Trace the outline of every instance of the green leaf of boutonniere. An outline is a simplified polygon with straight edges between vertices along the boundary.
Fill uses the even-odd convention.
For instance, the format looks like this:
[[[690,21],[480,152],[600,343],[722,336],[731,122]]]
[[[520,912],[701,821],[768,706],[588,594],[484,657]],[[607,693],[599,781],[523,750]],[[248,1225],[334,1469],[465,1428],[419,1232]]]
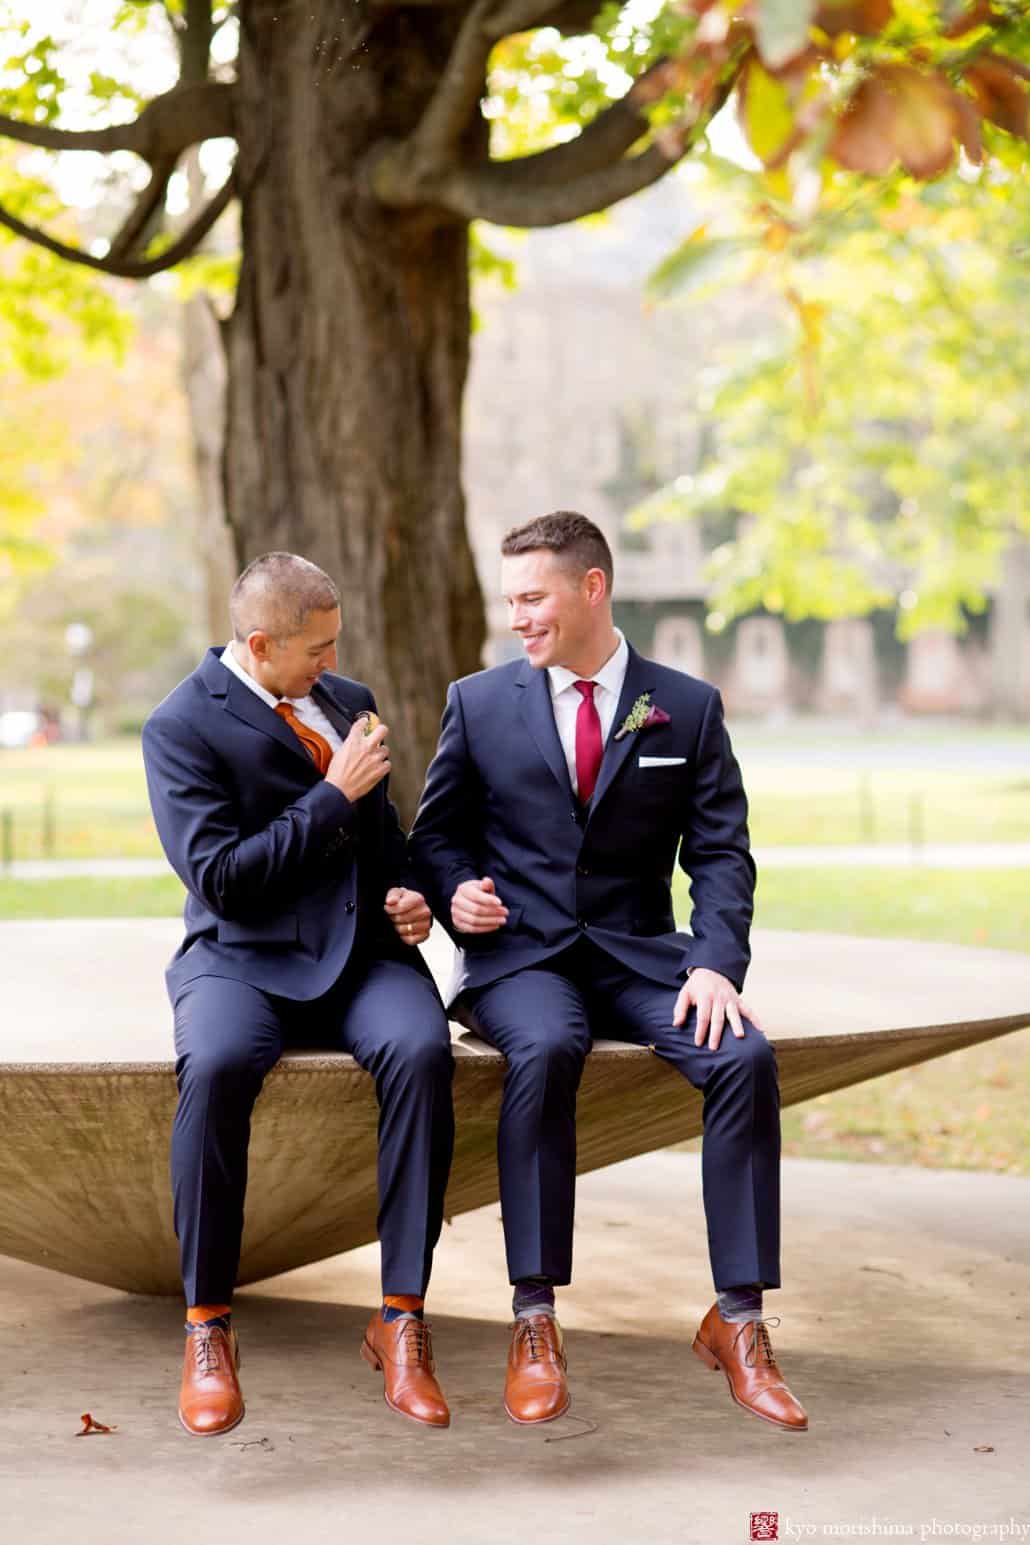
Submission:
[[[645,693],[637,698],[628,714],[619,728],[614,738],[617,741],[642,728],[647,721],[651,711],[651,701],[649,693]]]

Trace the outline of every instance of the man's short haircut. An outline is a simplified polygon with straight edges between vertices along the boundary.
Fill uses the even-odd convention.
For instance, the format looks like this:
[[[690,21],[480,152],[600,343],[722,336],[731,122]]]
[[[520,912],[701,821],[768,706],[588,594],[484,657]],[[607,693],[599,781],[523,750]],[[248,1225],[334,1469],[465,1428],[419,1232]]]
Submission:
[[[592,568],[601,569],[605,575],[609,594],[613,583],[613,560],[609,545],[601,529],[585,515],[571,511],[558,511],[534,519],[507,532],[501,543],[502,556],[515,556],[542,549],[550,550],[563,561],[570,570],[582,575]]]
[[[230,595],[230,617],[235,640],[244,644],[252,631],[261,630],[280,642],[302,631],[310,614],[316,611],[332,611],[340,606],[338,588],[325,572],[305,558],[286,552],[271,552],[254,559],[236,580]]]

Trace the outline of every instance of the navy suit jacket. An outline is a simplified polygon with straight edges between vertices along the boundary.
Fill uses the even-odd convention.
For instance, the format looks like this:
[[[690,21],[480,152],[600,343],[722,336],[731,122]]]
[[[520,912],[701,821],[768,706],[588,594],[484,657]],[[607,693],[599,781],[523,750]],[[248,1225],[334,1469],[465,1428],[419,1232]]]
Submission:
[[[721,696],[708,684],[642,657],[630,647],[627,673],[593,796],[585,812],[577,804],[554,718],[547,672],[522,661],[493,668],[451,684],[435,755],[408,846],[415,881],[460,950],[448,1000],[554,956],[583,934],[644,978],[671,986],[682,984],[688,967],[710,967],[741,988],[748,964],[755,872],[748,845],[746,797],[723,721]],[[461,935],[450,922],[450,898],[461,881],[490,876],[510,912],[505,926],[491,934]],[[675,931],[670,885],[676,856],[691,882],[691,935]],[[670,721],[613,739],[637,698],[647,692]],[[675,758],[664,765],[641,766],[641,758]]]
[[[166,974],[171,997],[196,976],[213,975],[241,980],[273,994],[309,1001],[327,991],[343,971],[357,943],[364,952],[393,956],[425,971],[419,952],[402,947],[381,906],[387,889],[405,881],[405,841],[384,780],[354,804],[323,778],[291,728],[220,660],[220,649],[211,649],[196,670],[153,711],[143,728],[143,754],[152,809],[164,852],[187,890],[184,939]],[[311,693],[340,735],[346,737],[359,711],[376,707],[368,687],[337,675],[323,674]]]

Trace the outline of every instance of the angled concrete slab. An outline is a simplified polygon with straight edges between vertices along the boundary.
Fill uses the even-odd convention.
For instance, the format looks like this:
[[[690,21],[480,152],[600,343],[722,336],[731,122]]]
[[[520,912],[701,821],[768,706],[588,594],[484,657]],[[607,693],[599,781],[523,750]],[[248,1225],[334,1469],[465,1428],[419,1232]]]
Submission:
[[[0,924],[5,1016],[0,1041],[0,1253],[131,1291],[177,1294],[179,1282],[168,1182],[168,1145],[175,1100],[163,966],[180,937],[173,920]],[[1024,956],[941,945],[758,931],[747,995],[777,1048],[783,1101],[788,1104],[1030,1024],[1030,977]],[[268,1078],[255,1113],[240,1282],[247,1283],[375,1239],[377,1110],[370,1079],[344,1054],[300,1053],[287,1056]],[[602,1041],[589,1058],[579,1098],[579,1168],[584,1171],[695,1136],[701,1131],[701,1097],[646,1049]],[[497,1052],[465,1036],[455,1044],[457,1144],[446,1208],[452,1217],[497,1196],[495,1148],[503,1063]],[[428,953],[438,977],[449,969],[449,942],[438,932]]]

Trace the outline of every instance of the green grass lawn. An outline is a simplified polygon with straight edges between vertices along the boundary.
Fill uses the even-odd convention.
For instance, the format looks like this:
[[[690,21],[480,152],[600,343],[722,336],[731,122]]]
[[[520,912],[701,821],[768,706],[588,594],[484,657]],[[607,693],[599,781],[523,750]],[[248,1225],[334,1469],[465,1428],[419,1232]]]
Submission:
[[[65,878],[53,880],[13,880],[0,877],[0,920],[29,920],[34,919],[181,916],[185,892],[177,877],[171,875],[156,877],[109,878]]]
[[[800,740],[793,758],[785,760],[783,738],[750,730],[740,737],[739,749],[751,805],[751,835],[755,845],[887,842],[1030,841],[1030,779],[1015,764],[992,766],[983,751],[992,743],[989,732],[957,731],[945,742],[962,765],[934,765],[932,731],[917,731],[912,753],[906,740],[880,747],[881,764],[860,773],[847,766],[847,746],[839,748],[839,765],[821,765],[815,741]],[[157,856],[160,850],[149,812],[139,742],[128,740],[86,745],[65,745],[20,751],[0,751],[0,812],[9,811],[16,858],[60,857]],[[1027,764],[1030,768],[1030,740],[1027,736]]]
[[[840,767],[764,764],[759,754],[746,757],[745,770],[752,842],[756,845],[819,845],[871,843],[1030,841],[1030,778],[1013,769],[1002,771],[885,767],[859,773]]]
[[[150,814],[139,742],[130,739],[86,745],[71,744],[0,752],[0,813],[8,811],[13,835],[13,856],[18,859],[34,859],[46,856],[70,859],[98,857],[160,857],[160,847]]]

